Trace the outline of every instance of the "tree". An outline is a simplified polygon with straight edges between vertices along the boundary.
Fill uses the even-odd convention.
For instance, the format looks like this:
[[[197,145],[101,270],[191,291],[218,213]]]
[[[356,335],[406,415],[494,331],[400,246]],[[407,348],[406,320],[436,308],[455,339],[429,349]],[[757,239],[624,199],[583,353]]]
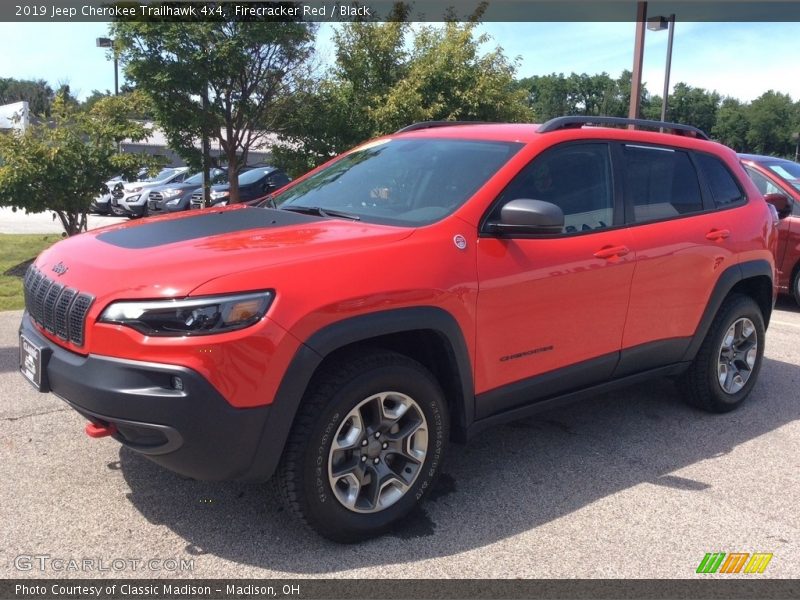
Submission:
[[[87,114],[70,102],[66,93],[60,93],[53,101],[51,121],[30,125],[25,132],[14,132],[0,136],[0,205],[35,213],[52,209],[59,218],[68,236],[86,229],[87,212],[93,197],[105,191],[105,181],[120,173],[132,178],[142,165],[156,166],[156,159],[142,155],[117,153],[117,145],[123,138],[142,139],[149,133],[144,127],[128,118],[140,100],[136,94],[100,99]]]
[[[480,48],[489,38],[475,35],[480,9],[464,22],[447,21],[443,26],[424,26],[414,31],[405,20],[407,7],[395,4],[395,15],[385,23],[357,22],[343,24],[334,36],[336,61],[332,68],[296,98],[296,106],[278,145],[272,148],[275,157],[290,173],[297,175],[370,138],[389,133],[414,122],[429,120],[530,121],[533,115],[526,103],[526,92],[515,82],[516,62],[507,59],[500,47],[481,55]]]
[[[569,115],[606,116],[626,117],[630,101],[631,81],[632,73],[626,70],[616,80],[606,73],[594,75],[572,73],[568,76],[553,73],[549,75],[531,77],[520,80],[517,84],[527,91],[528,105],[533,109],[536,121],[540,123],[555,117]],[[649,105],[647,90],[642,85],[642,111],[646,110]]]
[[[43,80],[18,80],[11,78],[0,78],[0,105],[24,101],[28,102],[29,106],[29,111],[33,114],[41,116],[49,116],[54,94],[47,82]]]
[[[148,95],[151,101],[156,122],[164,131],[171,146],[193,167],[200,167],[201,157],[194,143],[205,133],[220,143],[232,173],[237,173],[246,162],[250,148],[265,140],[268,133],[282,130],[289,103],[304,66],[312,54],[314,24],[293,21],[211,22],[119,22],[112,24],[111,29],[127,78]],[[231,202],[238,202],[238,179],[232,175],[230,192]]]
[[[720,100],[720,96],[716,91],[710,92],[702,88],[693,87],[683,83],[677,83],[674,87],[673,92],[669,98],[666,120],[697,127],[705,132],[711,132],[716,122]]]
[[[744,152],[748,150],[747,135],[749,128],[749,107],[735,98],[724,98],[717,112],[716,122],[710,132],[715,139],[739,152]]]
[[[788,95],[770,90],[751,102],[748,110],[749,120],[749,126],[747,134],[747,142],[750,149],[756,153],[789,156],[794,153],[794,145],[791,134],[797,131],[797,118],[796,107]]]

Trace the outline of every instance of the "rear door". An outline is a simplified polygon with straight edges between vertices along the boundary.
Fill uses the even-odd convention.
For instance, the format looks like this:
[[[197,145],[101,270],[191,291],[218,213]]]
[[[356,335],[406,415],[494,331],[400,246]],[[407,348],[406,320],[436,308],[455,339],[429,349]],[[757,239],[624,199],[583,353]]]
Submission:
[[[736,226],[736,210],[725,210],[745,201],[744,194],[727,169],[717,158],[677,148],[643,144],[620,144],[616,149],[620,157],[624,186],[626,216],[637,253],[636,268],[631,287],[630,305],[622,343],[621,361],[615,375],[622,376],[681,360],[699,323],[720,274],[737,261],[734,245]],[[712,185],[719,197],[715,200],[711,190]]]
[[[635,257],[629,232],[622,225],[623,215],[617,196],[609,144],[603,142],[563,144],[545,151],[524,168],[499,196],[488,218],[495,218],[506,201],[523,198],[542,200],[558,205],[565,214],[565,227],[561,234],[535,237],[499,237],[483,234],[479,240],[477,261],[479,285],[477,309],[476,416],[480,418],[559,393],[607,379],[615,367],[620,350]]]

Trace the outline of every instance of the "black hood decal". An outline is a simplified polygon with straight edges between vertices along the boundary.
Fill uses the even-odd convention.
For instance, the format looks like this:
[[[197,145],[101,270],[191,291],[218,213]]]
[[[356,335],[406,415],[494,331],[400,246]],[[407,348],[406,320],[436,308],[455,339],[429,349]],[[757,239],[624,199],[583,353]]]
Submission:
[[[97,239],[115,246],[128,249],[144,249],[216,235],[251,229],[280,227],[319,221],[319,217],[279,210],[246,207],[238,210],[199,210],[197,215],[179,219],[150,222],[145,222],[140,225],[98,234]]]

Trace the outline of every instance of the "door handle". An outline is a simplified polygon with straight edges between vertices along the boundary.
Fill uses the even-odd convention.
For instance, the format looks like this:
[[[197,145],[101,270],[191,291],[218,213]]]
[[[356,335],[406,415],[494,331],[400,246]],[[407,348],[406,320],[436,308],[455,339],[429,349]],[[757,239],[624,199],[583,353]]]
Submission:
[[[707,240],[717,241],[728,238],[730,235],[730,230],[726,229],[715,229],[710,230],[706,235]]]
[[[595,258],[608,259],[615,257],[619,257],[627,255],[630,251],[626,246],[607,246],[595,252],[594,254]]]

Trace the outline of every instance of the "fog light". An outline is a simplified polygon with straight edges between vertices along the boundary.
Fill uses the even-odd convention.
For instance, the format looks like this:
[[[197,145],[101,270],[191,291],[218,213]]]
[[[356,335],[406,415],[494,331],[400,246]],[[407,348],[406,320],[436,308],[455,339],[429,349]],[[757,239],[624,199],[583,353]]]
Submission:
[[[173,375],[172,380],[172,385],[173,389],[180,391],[184,391],[184,384],[181,378]]]

